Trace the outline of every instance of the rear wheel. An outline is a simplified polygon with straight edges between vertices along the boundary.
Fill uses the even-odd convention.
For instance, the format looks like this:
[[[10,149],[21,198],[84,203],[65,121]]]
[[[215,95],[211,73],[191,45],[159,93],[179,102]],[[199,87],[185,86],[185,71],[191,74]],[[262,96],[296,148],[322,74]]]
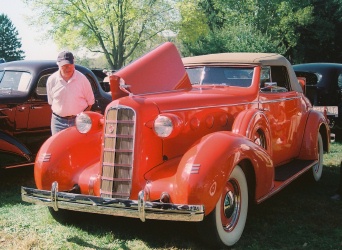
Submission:
[[[248,209],[248,190],[246,178],[244,173],[240,166],[237,165],[234,169],[231,175],[227,181],[224,188],[223,188],[221,196],[216,205],[215,209],[207,216],[203,222],[199,224],[199,230],[204,240],[211,245],[218,246],[233,246],[240,238],[244,229],[246,221]]]
[[[323,142],[321,134],[319,132],[317,142],[318,156],[318,160],[317,164],[315,164],[312,168],[312,176],[314,181],[318,181],[321,179],[323,168]]]

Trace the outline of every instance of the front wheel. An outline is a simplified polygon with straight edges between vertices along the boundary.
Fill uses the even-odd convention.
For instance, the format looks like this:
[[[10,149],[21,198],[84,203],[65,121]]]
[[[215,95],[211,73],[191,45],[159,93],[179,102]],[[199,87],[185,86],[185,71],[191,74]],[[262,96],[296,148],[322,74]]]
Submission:
[[[207,241],[208,244],[215,246],[232,246],[239,240],[243,232],[247,218],[248,206],[248,188],[246,178],[244,173],[240,166],[236,165],[225,186],[222,191],[221,197],[219,199],[214,210],[207,216],[203,222],[199,223],[199,231],[202,235],[203,239]]]

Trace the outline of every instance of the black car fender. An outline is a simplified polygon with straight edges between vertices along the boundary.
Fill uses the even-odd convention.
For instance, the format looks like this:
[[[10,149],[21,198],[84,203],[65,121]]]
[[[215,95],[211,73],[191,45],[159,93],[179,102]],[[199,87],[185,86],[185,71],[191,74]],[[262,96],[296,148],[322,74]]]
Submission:
[[[21,163],[25,158],[27,162],[31,162],[33,158],[33,155],[27,147],[22,143],[15,138],[10,135],[0,131],[0,152],[2,153],[9,154],[13,156],[17,156]]]

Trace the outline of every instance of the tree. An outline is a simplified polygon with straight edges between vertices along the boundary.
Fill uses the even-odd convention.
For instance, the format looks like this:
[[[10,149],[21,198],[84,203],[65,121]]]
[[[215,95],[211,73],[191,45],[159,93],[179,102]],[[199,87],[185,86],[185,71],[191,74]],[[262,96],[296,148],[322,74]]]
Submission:
[[[144,51],[156,46],[154,39],[160,39],[161,32],[172,28],[173,22],[177,20],[177,16],[171,5],[172,1],[166,0],[98,0],[24,0],[28,6],[35,10],[35,17],[33,17],[33,23],[37,23],[41,25],[45,25],[49,24],[49,33],[54,39],[60,47],[67,47],[73,49],[82,48],[86,48],[90,51],[104,54],[107,61],[112,69],[119,69],[128,62],[134,59]]]
[[[206,53],[205,49],[210,48],[210,53],[227,52],[237,52],[241,51],[252,52],[274,52],[282,54],[288,57],[292,57],[293,50],[297,45],[300,35],[296,31],[298,28],[306,25],[312,21],[312,6],[306,1],[299,1],[293,0],[289,1],[273,0],[243,0],[239,1],[231,0],[195,0],[196,10],[207,17],[201,21],[199,13],[190,13],[188,9],[182,10],[184,4],[181,5],[181,12],[182,20],[185,21],[184,16],[192,16],[197,20],[192,23],[200,22],[202,26],[206,27],[202,33],[191,34],[188,30],[184,29],[185,25],[182,24],[180,31],[180,39],[185,41],[183,50],[184,54],[191,55]],[[209,13],[217,13],[214,15],[209,15]],[[185,0],[185,2],[192,2],[189,0]]]
[[[3,14],[0,14],[0,58],[4,58],[7,61],[11,61],[20,60],[24,59],[24,51],[21,50],[21,40],[18,36],[18,32],[7,15]]]
[[[342,0],[312,0],[311,3],[314,8],[313,13],[314,21],[308,25],[299,28],[297,31],[301,35],[297,46],[294,51],[296,63],[317,62],[335,62],[342,63]]]

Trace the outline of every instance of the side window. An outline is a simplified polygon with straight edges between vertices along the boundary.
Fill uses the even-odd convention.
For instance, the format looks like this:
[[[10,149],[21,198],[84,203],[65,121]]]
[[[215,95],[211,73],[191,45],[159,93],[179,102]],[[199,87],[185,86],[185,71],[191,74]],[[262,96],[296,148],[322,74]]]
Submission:
[[[291,90],[289,77],[288,75],[287,68],[283,66],[271,66],[269,67],[264,68],[266,69],[262,69],[261,80],[260,79],[261,84],[260,89],[263,92],[286,92]]]
[[[276,86],[284,88],[288,90],[289,92],[290,88],[290,83],[288,73],[286,67],[282,66],[271,66],[271,80],[276,83]]]
[[[7,71],[6,71],[1,75],[3,75],[0,83],[0,88],[4,90],[5,89],[9,90],[8,91],[12,90],[24,92],[27,92],[29,88],[31,80],[31,74],[27,72]]]
[[[196,85],[201,83],[203,76],[203,67],[198,67],[200,68],[186,68],[187,73],[189,77],[190,81],[192,85]]]
[[[342,74],[339,74],[338,79],[338,86],[341,90],[342,88]]]
[[[48,77],[52,74],[46,74],[48,75],[43,75],[39,80],[37,85],[36,92],[39,95],[47,95],[46,85]]]
[[[318,82],[322,79],[322,75],[318,73],[307,72],[303,71],[297,71],[295,72],[297,77],[304,77],[306,79],[306,83],[305,85],[307,86],[316,88]],[[341,88],[342,86],[342,77],[341,79]]]
[[[260,87],[261,89],[265,87],[265,83],[268,82],[270,82],[270,67],[263,67],[261,71],[260,80]]]

